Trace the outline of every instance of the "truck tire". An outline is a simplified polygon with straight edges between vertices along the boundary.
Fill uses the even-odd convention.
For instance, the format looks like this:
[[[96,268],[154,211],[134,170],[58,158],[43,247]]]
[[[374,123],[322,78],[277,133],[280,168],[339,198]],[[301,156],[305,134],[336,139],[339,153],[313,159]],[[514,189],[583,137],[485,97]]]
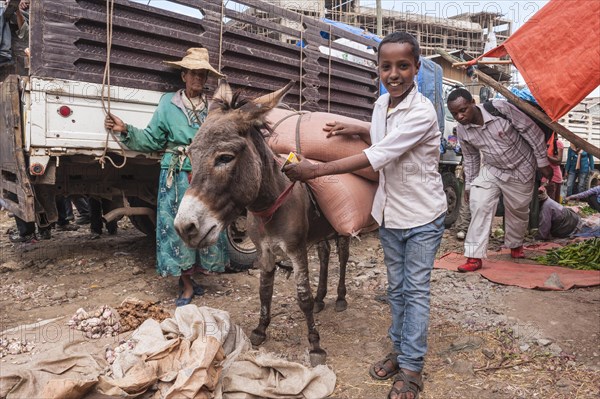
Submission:
[[[227,239],[229,251],[231,267],[233,269],[242,270],[251,268],[257,257],[257,251],[254,244],[247,235],[246,224],[246,214],[244,213],[237,218],[233,223],[227,227]]]
[[[454,224],[458,218],[461,204],[460,186],[458,180],[452,172],[443,172],[442,175],[443,188],[446,195],[447,205],[448,208],[445,219],[445,227],[448,228]]]
[[[156,236],[156,228],[154,224],[151,219],[147,216],[143,215],[134,215],[128,217],[135,228],[146,235],[150,239],[154,239]],[[156,210],[155,206],[146,202],[142,200],[137,197],[128,197],[128,200],[131,207],[147,207]]]

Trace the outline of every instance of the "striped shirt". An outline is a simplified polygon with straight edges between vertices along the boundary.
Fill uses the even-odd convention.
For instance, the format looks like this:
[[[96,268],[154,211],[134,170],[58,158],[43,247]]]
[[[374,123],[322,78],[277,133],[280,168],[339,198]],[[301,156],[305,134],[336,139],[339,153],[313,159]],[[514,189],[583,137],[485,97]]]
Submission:
[[[545,137],[543,132],[529,117],[507,101],[495,100],[493,104],[506,118],[490,115],[482,105],[477,105],[483,115],[483,127],[476,124],[457,125],[457,135],[462,148],[465,179],[465,189],[469,191],[471,182],[478,176],[481,164],[485,164],[492,175],[500,180],[505,182],[512,178],[524,183],[535,177],[536,167],[543,167],[549,165],[547,157]]]

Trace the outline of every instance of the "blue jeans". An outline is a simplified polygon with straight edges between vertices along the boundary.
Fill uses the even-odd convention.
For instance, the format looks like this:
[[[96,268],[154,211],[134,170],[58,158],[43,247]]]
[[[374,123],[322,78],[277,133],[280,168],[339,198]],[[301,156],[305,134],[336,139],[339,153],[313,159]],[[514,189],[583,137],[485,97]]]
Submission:
[[[586,191],[588,176],[588,172],[586,171],[584,172],[580,171],[578,172],[569,172],[567,179],[567,196],[569,196],[576,193],[574,189],[575,189],[575,181],[578,176],[577,193]]]
[[[425,355],[427,351],[427,338],[430,310],[430,276],[436,253],[440,245],[444,229],[445,214],[428,224],[410,229],[394,229],[381,227],[379,231],[380,240],[384,251],[384,260],[387,268],[388,284],[388,299],[390,303],[392,318],[392,324],[389,330],[389,335],[393,343],[394,351],[400,353],[398,360],[400,367],[406,369],[417,372],[421,372],[423,368]]]

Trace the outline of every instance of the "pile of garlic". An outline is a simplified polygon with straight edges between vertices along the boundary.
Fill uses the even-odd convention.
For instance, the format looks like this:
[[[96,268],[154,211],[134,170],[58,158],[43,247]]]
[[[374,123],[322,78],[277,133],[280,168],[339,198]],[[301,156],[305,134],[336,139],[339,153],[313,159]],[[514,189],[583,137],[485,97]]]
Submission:
[[[132,351],[135,346],[135,341],[131,340],[124,341],[120,341],[118,346],[113,349],[108,347],[105,352],[105,357],[108,363],[112,365],[118,356],[122,353],[126,351]]]
[[[120,329],[119,314],[107,305],[103,305],[98,310],[88,313],[83,308],[79,308],[69,321],[67,324],[73,329],[83,332],[85,337],[91,339],[98,339],[104,337],[118,336]]]
[[[32,342],[24,340],[20,340],[15,338],[0,338],[0,358],[10,355],[16,355],[22,353],[29,353],[35,348],[35,344]]]

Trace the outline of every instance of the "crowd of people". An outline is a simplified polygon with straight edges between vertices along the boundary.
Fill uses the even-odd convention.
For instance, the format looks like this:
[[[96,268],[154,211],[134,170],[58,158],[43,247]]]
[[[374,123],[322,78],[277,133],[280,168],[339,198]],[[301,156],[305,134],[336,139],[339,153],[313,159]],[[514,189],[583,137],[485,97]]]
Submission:
[[[552,177],[540,176],[536,185],[541,188],[538,200],[540,207],[539,223],[543,224],[548,221],[549,212],[544,212],[543,202],[548,198],[552,200],[544,203],[558,205],[567,203],[573,200],[582,200],[587,202],[592,209],[599,212],[598,197],[599,188],[592,187],[589,191],[585,191],[590,179],[594,172],[594,160],[592,155],[578,148],[574,144],[570,144],[563,173],[562,162],[564,158],[564,146],[555,131],[546,136],[547,159],[552,170]],[[461,203],[457,220],[453,227],[456,232],[457,239],[465,240],[471,221],[471,204],[468,193],[465,193],[465,198]],[[454,98],[463,96],[473,105],[475,102],[469,92],[463,89],[453,92],[451,98],[454,102],[461,103]],[[469,142],[465,138],[463,129],[461,144],[464,142],[466,146],[466,155],[463,151],[463,163],[469,163],[472,153]],[[488,210],[491,214],[497,212],[497,205],[505,209],[504,193],[500,192],[498,203],[494,201]],[[489,104],[477,106],[482,110],[482,115],[489,114]],[[554,235],[539,234],[538,238],[546,239],[559,238]],[[516,110],[516,108],[506,101],[499,101],[500,107],[511,107]],[[498,115],[490,115],[511,121],[502,112],[498,111]],[[465,184],[465,173],[461,173],[461,179]],[[490,224],[489,236],[493,235]],[[468,181],[464,191],[469,190]],[[477,150],[480,155],[484,156],[484,152]],[[472,260],[469,262],[479,264],[479,262]],[[520,118],[529,118],[523,114]],[[575,229],[571,232],[575,235]]]
[[[303,181],[330,174],[347,173],[370,166],[379,173],[379,185],[371,213],[379,225],[379,234],[387,270],[391,323],[389,330],[392,351],[370,367],[370,375],[377,380],[394,379],[388,398],[416,399],[423,388],[422,372],[427,351],[431,270],[442,239],[447,203],[438,168],[441,135],[434,105],[416,89],[415,81],[420,65],[420,49],[418,41],[408,33],[396,32],[385,37],[378,46],[378,76],[387,91],[374,104],[370,130],[355,126],[332,122],[323,128],[327,137],[339,135],[360,135],[371,146],[360,154],[321,164],[313,164],[306,160],[285,166],[284,172],[290,179]],[[497,204],[502,196],[505,212],[505,246],[510,249],[512,258],[524,258],[523,243],[528,227],[531,200],[536,189],[542,206],[539,234],[542,239],[568,236],[581,228],[581,217],[560,205],[562,146],[560,140],[548,139],[532,119],[507,101],[491,100],[492,108],[477,103],[467,89],[456,89],[447,97],[448,108],[458,123],[457,134],[463,153],[464,181],[463,226],[465,263],[458,268],[462,272],[472,272],[484,267],[489,236]],[[225,232],[214,246],[200,250],[188,248],[175,231],[173,222],[183,195],[189,184],[191,167],[186,148],[208,115],[208,96],[204,89],[208,77],[223,78],[222,74],[210,64],[207,49],[191,47],[181,60],[166,63],[179,69],[183,88],[175,92],[163,95],[148,125],[144,129],[132,126],[113,114],[106,115],[104,127],[120,134],[121,142],[132,150],[145,152],[164,151],[158,185],[156,241],[156,267],[158,275],[177,277],[181,292],[175,302],[177,307],[190,304],[195,295],[202,295],[205,289],[191,278],[194,273],[223,272],[230,264]],[[115,205],[109,200],[94,198],[61,198],[57,199],[58,220],[56,230],[72,230],[89,223],[92,234],[99,236],[105,227],[109,234],[117,234],[117,222],[113,221],[103,226],[102,215]],[[589,154],[571,145],[568,150],[565,172],[568,184],[566,200],[589,198],[590,206],[599,211],[600,185],[585,192],[588,176],[593,167],[593,159]],[[30,242],[38,237],[51,238],[50,226],[36,227],[17,218],[18,233],[14,238],[14,242]],[[79,218],[73,221],[72,202],[77,207]],[[7,58],[0,46],[0,62]]]

